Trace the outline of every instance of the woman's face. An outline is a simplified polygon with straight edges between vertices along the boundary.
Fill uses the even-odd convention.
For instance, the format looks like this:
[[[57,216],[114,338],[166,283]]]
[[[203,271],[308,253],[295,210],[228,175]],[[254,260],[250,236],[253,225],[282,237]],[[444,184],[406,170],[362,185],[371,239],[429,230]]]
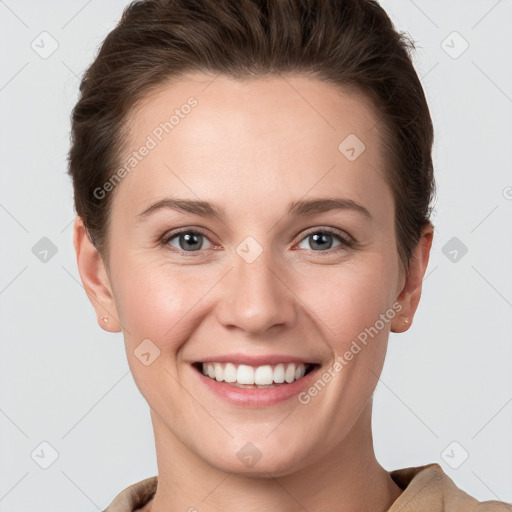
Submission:
[[[389,331],[401,316],[399,300],[406,279],[400,269],[394,226],[394,200],[384,177],[384,160],[376,118],[363,98],[345,94],[329,83],[298,76],[262,78],[244,82],[197,74],[151,94],[131,117],[129,148],[121,164],[129,170],[115,186],[109,230],[110,258],[107,286],[114,300],[107,307],[123,328],[129,365],[137,385],[150,406],[156,435],[170,447],[179,446],[209,465],[232,472],[285,474],[321,459],[343,441],[364,409],[368,408],[383,365]],[[218,378],[248,382],[256,375],[258,382],[281,381],[272,387],[222,382]],[[294,383],[282,382],[300,376],[303,366],[315,368]],[[181,200],[181,208],[171,206]]]

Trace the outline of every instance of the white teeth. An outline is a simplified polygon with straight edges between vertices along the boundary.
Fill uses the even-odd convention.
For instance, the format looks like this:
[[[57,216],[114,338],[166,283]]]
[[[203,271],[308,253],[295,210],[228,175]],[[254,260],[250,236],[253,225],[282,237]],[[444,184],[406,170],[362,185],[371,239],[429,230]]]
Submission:
[[[287,383],[291,383],[303,377],[306,371],[306,364],[284,363],[280,363],[276,365],[266,365],[255,367],[244,365],[236,365],[232,363],[202,363],[202,373],[207,376],[218,381],[224,381],[230,383],[245,385],[270,386],[274,383],[278,384]]]
[[[275,383],[283,383],[285,379],[285,369],[283,364],[278,364],[274,369],[274,375],[273,379]]]
[[[215,375],[215,379],[218,381],[223,381],[224,379],[224,371],[221,365],[215,365],[214,371]]]
[[[224,381],[229,383],[236,382],[237,376],[237,370],[234,364],[230,363],[227,363],[224,369]],[[203,365],[203,369],[204,367],[206,365]]]
[[[240,384],[254,384],[254,371],[251,366],[243,365],[239,365],[237,372],[236,382]],[[221,366],[220,364],[214,364],[215,368]]]
[[[258,385],[268,385],[272,384],[273,380],[273,368],[269,365],[257,367],[254,373],[254,383]]]
[[[285,373],[285,381],[288,383],[290,383],[294,381],[295,379],[295,366],[293,363],[287,366]]]

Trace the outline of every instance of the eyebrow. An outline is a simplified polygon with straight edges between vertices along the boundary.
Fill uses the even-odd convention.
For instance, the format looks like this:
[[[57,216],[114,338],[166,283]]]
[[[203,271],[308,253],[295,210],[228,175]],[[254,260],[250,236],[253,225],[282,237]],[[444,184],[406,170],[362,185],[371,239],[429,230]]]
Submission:
[[[317,214],[335,210],[342,211],[354,211],[363,215],[368,219],[372,218],[371,214],[364,206],[348,198],[318,198],[320,199],[302,200],[290,203],[285,214],[289,215],[304,216]],[[185,212],[190,213],[204,217],[210,217],[225,220],[226,216],[224,210],[217,205],[204,201],[184,199],[169,198],[165,198],[156,202],[137,215],[137,222],[143,222],[153,213],[162,209],[171,209],[180,212]]]

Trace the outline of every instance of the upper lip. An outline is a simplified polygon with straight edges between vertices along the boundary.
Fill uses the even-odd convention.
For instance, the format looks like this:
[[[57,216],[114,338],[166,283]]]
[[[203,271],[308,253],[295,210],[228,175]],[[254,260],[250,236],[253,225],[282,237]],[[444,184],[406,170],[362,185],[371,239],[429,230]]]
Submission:
[[[241,364],[251,366],[255,366],[274,365],[280,363],[311,364],[319,364],[311,359],[283,354],[252,356],[245,354],[223,354],[225,355],[210,356],[196,362],[199,363],[232,363],[237,365]]]

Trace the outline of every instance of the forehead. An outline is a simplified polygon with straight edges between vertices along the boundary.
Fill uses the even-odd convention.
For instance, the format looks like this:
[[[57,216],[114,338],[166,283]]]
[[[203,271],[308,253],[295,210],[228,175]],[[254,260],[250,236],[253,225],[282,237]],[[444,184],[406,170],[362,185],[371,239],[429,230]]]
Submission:
[[[241,140],[246,133],[237,131],[241,127],[251,129],[252,136],[270,136],[275,132],[283,132],[279,135],[292,135],[300,129],[305,137],[324,136],[330,131],[335,140],[351,130],[361,135],[376,128],[377,122],[376,112],[369,98],[353,88],[336,86],[330,82],[299,74],[266,75],[237,79],[223,75],[212,75],[196,72],[162,84],[139,102],[136,110],[129,116],[128,123],[132,138],[154,131],[160,122],[169,121],[174,114],[172,138],[179,139],[179,130],[173,130],[187,117],[188,131],[196,129],[201,136],[212,135],[220,142],[220,137],[237,134]],[[209,133],[204,129],[216,122],[216,129]],[[193,108],[193,116],[187,107],[193,100],[196,104]],[[291,121],[296,124],[296,130],[290,130]]]
[[[384,160],[379,127],[373,106],[362,94],[343,90],[329,82],[302,75],[263,76],[240,80],[221,75],[195,73],[161,86],[143,100],[128,119],[129,137],[128,150],[120,163],[125,162],[143,146],[151,147],[130,171],[116,191],[116,195],[122,195],[132,207],[140,207],[157,196],[164,196],[167,192],[192,198],[234,201],[246,201],[249,193],[255,200],[266,199],[276,191],[281,191],[281,197],[292,200],[311,192],[349,192],[354,200],[371,200],[380,193],[378,189],[384,187]]]

